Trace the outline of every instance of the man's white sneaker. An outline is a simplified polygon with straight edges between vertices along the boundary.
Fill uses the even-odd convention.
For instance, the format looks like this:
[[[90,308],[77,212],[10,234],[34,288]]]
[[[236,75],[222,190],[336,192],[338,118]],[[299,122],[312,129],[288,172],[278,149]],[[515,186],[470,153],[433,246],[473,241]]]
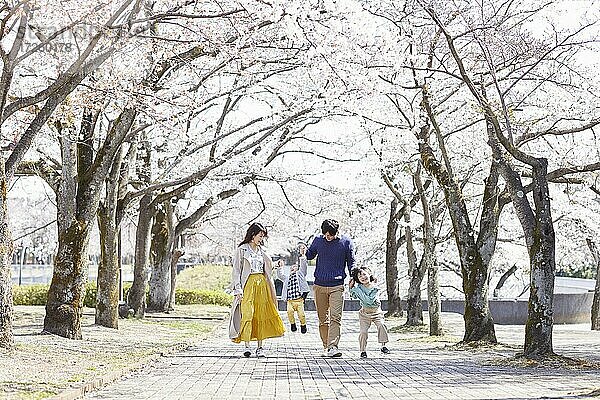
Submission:
[[[262,347],[258,347],[256,351],[256,357],[258,358],[262,358],[266,357],[265,353]]]
[[[328,350],[327,352],[327,356],[333,358],[341,357],[342,356],[342,352],[338,350],[339,349],[335,346],[331,346]]]

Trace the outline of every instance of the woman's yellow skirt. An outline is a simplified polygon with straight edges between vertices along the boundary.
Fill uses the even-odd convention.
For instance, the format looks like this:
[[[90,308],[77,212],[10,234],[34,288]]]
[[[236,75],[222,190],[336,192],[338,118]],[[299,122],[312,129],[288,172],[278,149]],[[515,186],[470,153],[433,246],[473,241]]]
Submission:
[[[250,274],[244,288],[241,306],[241,317],[240,334],[237,338],[232,340],[236,343],[282,336],[285,330],[281,319],[275,306],[272,301],[268,283],[264,274]]]

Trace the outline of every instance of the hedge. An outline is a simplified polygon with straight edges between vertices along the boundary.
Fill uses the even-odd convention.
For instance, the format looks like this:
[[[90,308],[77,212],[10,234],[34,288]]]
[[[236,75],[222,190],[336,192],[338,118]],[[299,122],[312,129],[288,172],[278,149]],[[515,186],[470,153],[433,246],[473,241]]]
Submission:
[[[175,296],[176,304],[186,305],[191,304],[213,304],[217,305],[230,306],[233,297],[221,291],[209,290],[176,289]],[[49,285],[37,285],[13,286],[13,301],[14,305],[45,305],[47,300]],[[97,290],[96,283],[91,282],[86,285],[86,291],[84,301],[84,306],[94,308],[96,304],[96,296]],[[124,288],[126,292],[132,286],[126,284]]]
[[[13,303],[16,305],[46,305],[48,290],[49,286],[47,285],[35,284],[37,285],[17,286],[13,286]]]
[[[175,294],[175,300],[176,304],[186,305],[187,304],[213,304],[217,305],[230,306],[232,302],[232,296],[229,295],[221,291],[209,290],[176,289]]]

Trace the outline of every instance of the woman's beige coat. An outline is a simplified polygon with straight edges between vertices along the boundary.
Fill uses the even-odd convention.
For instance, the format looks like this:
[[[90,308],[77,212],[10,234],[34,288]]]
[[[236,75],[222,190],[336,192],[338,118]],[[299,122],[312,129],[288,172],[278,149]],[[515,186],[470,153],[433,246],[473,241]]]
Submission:
[[[250,264],[249,257],[252,250],[249,244],[243,244],[236,249],[233,260],[231,291],[234,296],[238,294],[243,294],[243,290],[250,274]],[[241,301],[234,297],[231,309],[229,325],[229,335],[232,340],[239,336],[241,327]],[[273,281],[273,271],[271,259],[260,246],[259,248],[264,260],[264,271],[272,299],[277,310],[277,301],[275,289]]]

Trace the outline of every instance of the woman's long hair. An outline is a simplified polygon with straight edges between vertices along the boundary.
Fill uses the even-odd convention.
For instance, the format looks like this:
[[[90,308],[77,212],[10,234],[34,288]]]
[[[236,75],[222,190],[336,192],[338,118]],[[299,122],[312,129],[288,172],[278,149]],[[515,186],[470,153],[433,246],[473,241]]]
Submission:
[[[240,243],[238,247],[244,244],[246,244],[250,242],[254,236],[255,236],[261,232],[263,232],[265,237],[267,236],[267,231],[265,227],[261,224],[256,222],[250,225],[248,229],[242,242]]]

